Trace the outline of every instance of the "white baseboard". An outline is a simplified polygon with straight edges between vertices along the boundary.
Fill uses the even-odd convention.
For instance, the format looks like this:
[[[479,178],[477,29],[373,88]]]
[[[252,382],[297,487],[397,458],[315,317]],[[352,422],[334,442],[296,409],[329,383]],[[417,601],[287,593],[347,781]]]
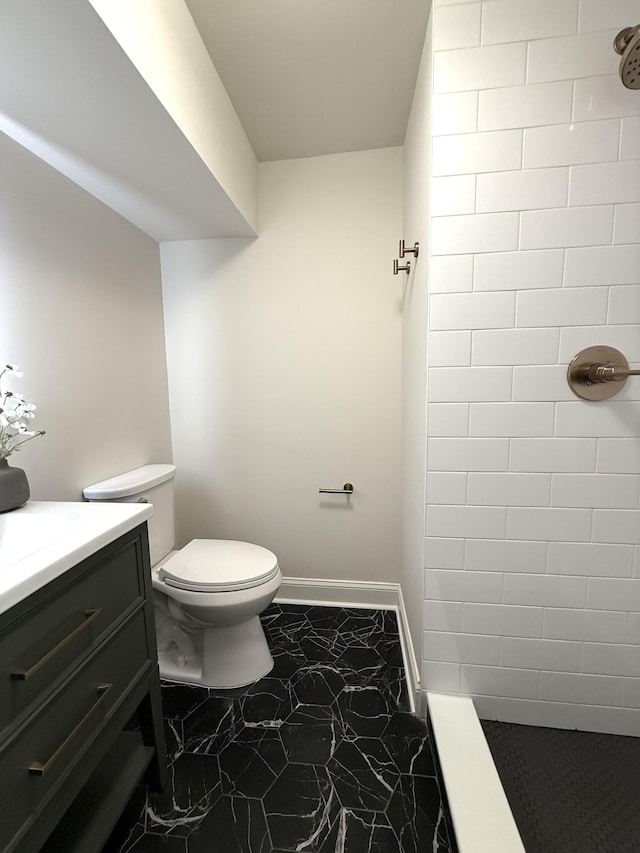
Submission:
[[[411,707],[412,712],[416,713],[416,707],[420,713],[420,694],[421,690],[420,669],[413,644],[401,586],[398,583],[398,601],[397,614],[400,639]]]
[[[314,579],[290,577],[284,577],[276,599],[276,603],[281,603],[337,606],[353,608],[396,609],[398,601],[398,585],[392,583],[348,581],[328,579]]]
[[[414,713],[420,693],[420,672],[412,642],[405,606],[400,585],[395,583],[347,581],[342,580],[284,577],[275,603],[342,607],[364,609],[387,609],[395,611],[397,616],[401,647],[411,709]]]

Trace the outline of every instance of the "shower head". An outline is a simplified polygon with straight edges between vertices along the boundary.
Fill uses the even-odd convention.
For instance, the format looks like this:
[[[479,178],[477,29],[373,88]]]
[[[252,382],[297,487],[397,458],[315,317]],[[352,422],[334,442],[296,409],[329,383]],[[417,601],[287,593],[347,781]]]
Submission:
[[[640,25],[633,27],[629,27],[624,29],[618,33],[614,40],[614,48],[616,52],[622,56],[619,72],[622,81],[625,86],[630,89],[640,89]]]

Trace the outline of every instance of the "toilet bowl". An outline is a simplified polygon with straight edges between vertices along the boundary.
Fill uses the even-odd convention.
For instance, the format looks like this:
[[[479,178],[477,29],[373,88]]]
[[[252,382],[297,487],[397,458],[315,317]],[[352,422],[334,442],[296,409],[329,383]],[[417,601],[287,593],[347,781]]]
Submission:
[[[240,687],[252,682],[268,673],[274,665],[258,615],[271,603],[281,585],[282,577],[275,554],[259,546],[239,541],[195,539],[152,569],[152,584],[156,594],[167,597],[169,611],[179,628],[202,633],[202,675],[198,683],[219,687]],[[184,680],[186,663],[176,668],[171,654],[166,654],[165,669],[166,677]],[[179,656],[185,647],[176,641],[176,651]]]
[[[148,521],[160,675],[165,679],[224,689],[245,686],[266,675],[273,668],[273,659],[258,615],[272,602],[281,584],[282,576],[276,556],[267,549],[251,543],[217,539],[194,539],[181,549],[175,551],[173,487],[175,465],[149,465],[85,488],[82,492],[88,501],[148,502],[154,504],[154,514]]]

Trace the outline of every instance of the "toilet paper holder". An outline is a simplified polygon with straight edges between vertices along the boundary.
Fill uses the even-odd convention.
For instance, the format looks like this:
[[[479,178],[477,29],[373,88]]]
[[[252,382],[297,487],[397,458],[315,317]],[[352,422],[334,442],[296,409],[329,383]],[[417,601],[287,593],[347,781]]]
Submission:
[[[347,482],[343,485],[342,489],[319,488],[319,494],[345,494],[349,495],[353,494],[354,490],[353,484]]]

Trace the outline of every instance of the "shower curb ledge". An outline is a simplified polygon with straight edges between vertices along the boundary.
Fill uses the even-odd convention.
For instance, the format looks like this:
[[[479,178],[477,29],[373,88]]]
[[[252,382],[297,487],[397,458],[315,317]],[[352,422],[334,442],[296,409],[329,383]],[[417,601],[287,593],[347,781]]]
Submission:
[[[444,781],[459,853],[526,853],[471,698],[426,691],[428,710]]]
[[[415,713],[419,707],[420,685],[420,672],[412,642],[401,587],[395,583],[346,581],[330,579],[316,579],[289,577],[284,577],[278,594],[275,599],[275,603],[355,608],[362,609],[385,609],[395,611],[397,615],[399,634],[411,711]]]

